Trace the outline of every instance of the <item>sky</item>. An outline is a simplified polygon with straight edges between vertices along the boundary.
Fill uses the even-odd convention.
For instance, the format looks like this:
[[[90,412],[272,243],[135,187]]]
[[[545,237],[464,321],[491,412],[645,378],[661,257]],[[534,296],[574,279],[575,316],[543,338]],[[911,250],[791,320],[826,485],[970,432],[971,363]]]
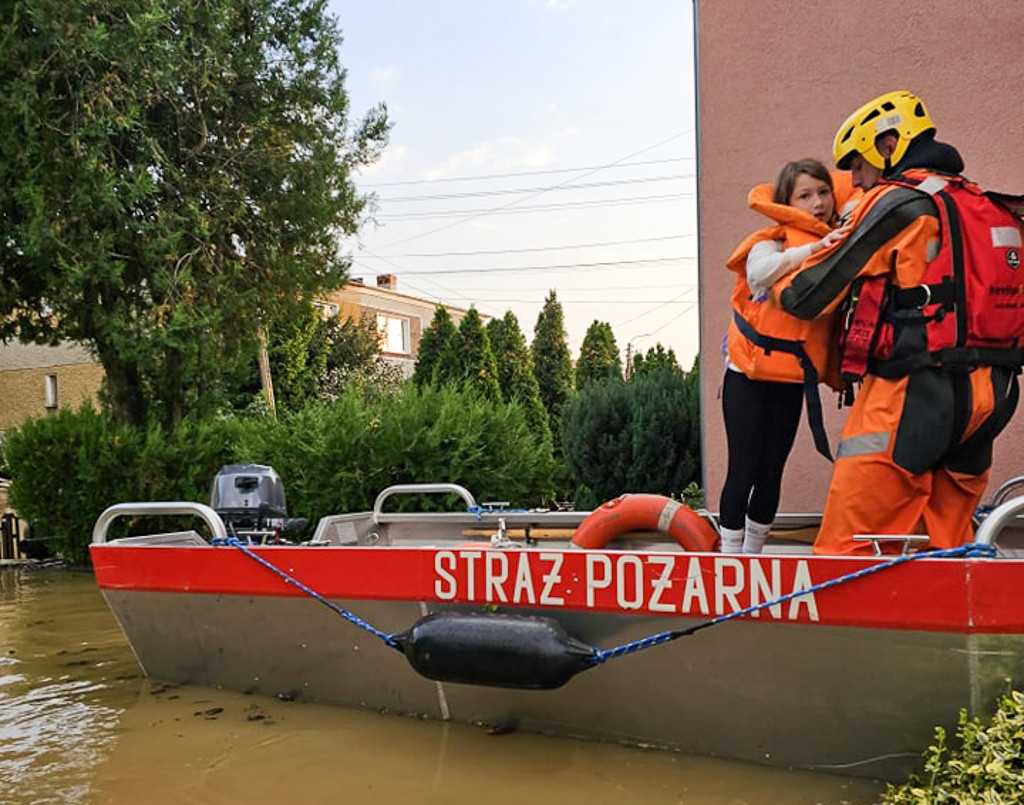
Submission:
[[[395,274],[398,291],[498,318],[512,310],[529,344],[545,297],[554,289],[563,308],[570,352],[575,360],[587,328],[595,320],[610,323],[623,358],[660,344],[673,349],[685,369],[698,351],[693,35],[691,2],[681,0],[329,0],[345,41],[340,51],[354,120],[379,103],[386,103],[393,129],[382,159],[356,176],[356,186],[378,198],[374,220],[346,245],[353,257],[351,276],[372,284],[379,273]]]

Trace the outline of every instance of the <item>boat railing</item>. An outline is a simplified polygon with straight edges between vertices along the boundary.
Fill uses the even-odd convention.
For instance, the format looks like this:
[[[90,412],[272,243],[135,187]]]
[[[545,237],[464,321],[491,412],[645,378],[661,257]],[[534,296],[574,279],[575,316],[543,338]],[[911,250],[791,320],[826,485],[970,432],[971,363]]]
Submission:
[[[994,545],[999,533],[1019,514],[1024,511],[1024,494],[1000,503],[983,519],[975,534],[975,542],[984,545]]]
[[[373,524],[380,525],[429,522],[468,526],[483,523],[494,524],[502,528],[506,527],[513,528],[543,525],[554,528],[576,528],[589,512],[537,509],[509,509],[506,502],[478,504],[473,494],[461,485],[453,483],[394,484],[384,489],[376,498],[372,514]],[[437,512],[383,512],[383,505],[387,499],[396,495],[417,495],[422,494],[454,494],[459,496],[466,505],[465,511]]]
[[[396,495],[407,494],[411,495],[432,494],[456,494],[465,502],[468,510],[478,509],[478,505],[472,493],[461,485],[452,483],[424,483],[420,484],[401,484],[389,486],[379,493],[374,503],[373,514],[374,523],[381,524],[422,517],[422,514],[394,513],[383,513],[383,505],[387,499]]]
[[[225,540],[227,536],[226,528],[219,515],[210,507],[204,504],[184,501],[161,501],[159,502],[134,502],[114,504],[102,512],[95,523],[92,535],[92,544],[105,544],[110,525],[120,517],[137,516],[175,516],[180,515],[198,517],[207,525],[214,540]]]
[[[1024,486],[1024,475],[1011,478],[1000,485],[1000,486],[993,495],[989,505],[996,507],[1000,505],[1008,499],[1011,492],[1015,489]]]

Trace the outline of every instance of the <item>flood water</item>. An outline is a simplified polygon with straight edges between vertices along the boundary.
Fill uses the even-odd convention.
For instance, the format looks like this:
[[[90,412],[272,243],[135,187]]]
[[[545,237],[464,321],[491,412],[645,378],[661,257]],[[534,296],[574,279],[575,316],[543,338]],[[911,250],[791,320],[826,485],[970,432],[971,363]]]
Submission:
[[[213,803],[402,803],[406,805],[542,805],[546,803],[607,805],[755,805],[769,803],[836,805],[875,802],[884,786],[870,781],[605,744],[522,734],[491,735],[479,728],[162,683],[144,678],[89,572],[52,568],[0,568],[0,804],[47,803]]]

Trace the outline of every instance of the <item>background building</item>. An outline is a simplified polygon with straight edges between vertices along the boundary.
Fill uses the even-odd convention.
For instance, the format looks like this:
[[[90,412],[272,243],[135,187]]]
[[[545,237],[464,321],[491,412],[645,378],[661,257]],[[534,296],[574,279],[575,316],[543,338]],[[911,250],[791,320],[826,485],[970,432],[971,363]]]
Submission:
[[[726,448],[718,391],[724,367],[720,346],[728,324],[733,276],[724,265],[735,244],[766,221],[745,208],[746,194],[754,184],[772,180],[786,160],[814,156],[829,165],[833,133],[851,111],[884,91],[910,90],[923,98],[938,128],[938,139],[956,145],[965,159],[965,175],[990,189],[1024,194],[1024,148],[1019,107],[1024,79],[1024,61],[1021,57],[1024,3],[1001,0],[906,0],[900,4],[884,0],[795,2],[791,0],[694,0],[697,48],[700,289],[704,433],[704,477],[709,506],[716,510],[726,468]],[[814,450],[804,419],[784,481],[781,511],[821,511],[832,469]],[[1022,470],[1016,457],[1024,444],[1024,407],[997,443],[990,491]],[[823,388],[823,403],[834,450],[846,411],[837,411],[834,397]]]
[[[103,377],[103,370],[83,347],[70,344],[53,347],[13,342],[0,346],[0,434],[6,429],[15,426],[28,416],[37,416],[60,407],[78,408],[84,400],[95,399]]]
[[[39,416],[59,408],[77,408],[86,400],[96,401],[103,379],[103,370],[85,348],[71,344],[49,347],[13,342],[0,346],[0,432],[17,425],[28,416]],[[422,333],[430,324],[436,308],[435,302],[399,293],[395,274],[378,276],[376,287],[353,281],[318,302],[326,315],[340,315],[346,318],[359,318],[366,313],[376,320],[380,340],[380,356],[401,366],[406,376],[412,373]],[[448,306],[448,311],[457,326],[467,310]]]
[[[438,304],[420,298],[403,294],[398,291],[398,277],[393,274],[377,275],[375,287],[358,280],[351,281],[319,303],[324,310],[325,315],[339,315],[345,318],[356,318],[368,314],[374,318],[380,342],[380,356],[401,367],[407,377],[412,374],[423,331],[428,329]],[[467,310],[445,305],[456,327],[460,323]],[[491,317],[480,315],[485,322]]]

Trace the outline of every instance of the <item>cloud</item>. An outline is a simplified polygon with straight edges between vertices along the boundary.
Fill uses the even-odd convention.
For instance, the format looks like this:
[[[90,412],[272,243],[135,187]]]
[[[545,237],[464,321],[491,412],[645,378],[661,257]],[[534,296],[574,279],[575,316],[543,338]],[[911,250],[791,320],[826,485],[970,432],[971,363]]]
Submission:
[[[577,0],[547,0],[545,6],[548,10],[558,12],[564,11],[579,1]]]
[[[555,160],[551,149],[546,146],[538,146],[524,152],[514,160],[507,160],[503,167],[527,167],[537,169],[552,164]]]
[[[553,164],[556,160],[556,155],[550,146],[542,144],[531,144],[518,137],[505,137],[495,141],[484,141],[477,145],[452,155],[439,165],[424,171],[423,177],[432,180],[451,177],[467,173],[488,173],[509,172],[523,169],[534,170]]]
[[[424,178],[432,180],[450,177],[468,168],[490,165],[488,161],[493,153],[493,147],[491,143],[486,141],[473,147],[449,156],[444,162],[433,168],[427,169],[424,173]]]
[[[374,67],[370,72],[370,85],[376,90],[387,89],[391,87],[401,71],[394,67]]]

